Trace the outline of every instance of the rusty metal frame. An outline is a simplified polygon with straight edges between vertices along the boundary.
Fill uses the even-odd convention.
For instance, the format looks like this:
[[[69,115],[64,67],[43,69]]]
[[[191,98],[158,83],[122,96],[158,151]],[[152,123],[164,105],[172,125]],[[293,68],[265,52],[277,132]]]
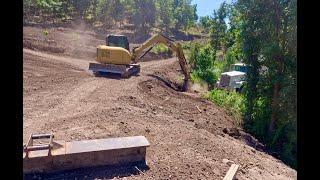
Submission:
[[[30,151],[47,150],[48,150],[48,156],[51,156],[51,152],[52,146],[54,136],[51,132],[50,134],[31,134],[26,145],[24,145],[24,151],[26,154],[26,158],[30,157],[28,156]],[[35,139],[49,139],[49,143],[47,144],[34,144],[33,140]]]

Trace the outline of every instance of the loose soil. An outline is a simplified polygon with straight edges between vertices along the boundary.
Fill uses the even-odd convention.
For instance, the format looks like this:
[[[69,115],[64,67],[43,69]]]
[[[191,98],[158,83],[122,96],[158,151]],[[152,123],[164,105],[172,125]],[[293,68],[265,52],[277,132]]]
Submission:
[[[23,74],[23,140],[25,144],[30,133],[53,132],[56,139],[62,139],[67,141],[104,138],[143,135],[148,139],[151,145],[147,150],[147,162],[150,169],[140,173],[135,173],[131,171],[118,171],[112,174],[105,170],[84,170],[79,173],[53,175],[49,178],[89,178],[107,179],[111,178],[142,179],[222,179],[232,163],[240,164],[240,169],[236,175],[236,179],[297,179],[296,171],[263,151],[263,145],[234,124],[234,120],[213,103],[202,98],[199,93],[191,92],[180,92],[179,87],[182,83],[182,75],[176,58],[141,62],[141,73],[128,79],[123,79],[116,77],[96,77],[87,71],[89,62],[94,61],[96,46],[104,43],[104,38],[89,30],[75,30],[68,28],[50,28],[47,36],[43,35],[44,28],[25,26],[24,31]]]

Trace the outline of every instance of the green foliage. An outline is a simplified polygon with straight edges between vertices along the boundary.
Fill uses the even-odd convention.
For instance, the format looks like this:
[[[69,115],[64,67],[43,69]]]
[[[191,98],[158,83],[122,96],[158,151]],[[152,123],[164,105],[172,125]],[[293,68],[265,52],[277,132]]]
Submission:
[[[165,0],[167,1],[160,0],[156,0],[156,6],[157,12],[156,10],[157,16],[157,23],[161,29],[164,29],[165,31],[169,31],[173,29],[177,20],[174,19],[173,2],[172,0]]]
[[[191,5],[191,0],[173,0],[173,16],[175,20],[175,28],[176,30],[181,29],[186,29],[189,27],[193,26],[198,17],[196,13],[197,7],[196,5]]]
[[[70,0],[71,5],[72,5],[82,18],[83,16],[84,18],[85,13],[88,9],[91,3],[89,2],[91,1],[85,0]]]
[[[40,16],[43,21],[47,21],[46,16],[52,20],[61,20],[67,17],[80,18],[94,24],[102,23],[104,27],[118,26],[120,27],[126,23],[133,24],[136,30],[142,33],[147,33],[155,26],[165,31],[176,31],[185,30],[190,27],[194,26],[197,19],[196,6],[191,4],[191,0],[170,0],[166,1],[154,0],[69,0],[65,1],[61,0],[24,0],[24,20],[27,21],[35,16]]]
[[[132,1],[131,6],[132,4],[132,10],[130,10],[129,18],[130,22],[134,24],[138,29],[138,30],[142,30],[143,33],[147,33],[150,28],[154,26],[156,19],[156,13],[155,0],[134,0],[136,1]]]
[[[219,106],[223,107],[227,112],[228,113],[235,118],[236,122],[235,123],[240,126],[242,123],[242,118],[245,111],[245,99],[243,95],[235,92],[225,90],[213,89],[215,90],[211,90],[206,96],[206,97],[214,102]]]
[[[203,45],[203,46],[198,43],[195,43],[191,48],[190,53],[189,62],[193,70],[192,72],[193,76],[201,79],[208,83],[209,87],[212,87],[216,82],[217,78],[214,73],[214,69],[215,53],[212,49],[211,45],[209,44]]]
[[[212,19],[210,23],[211,24],[209,32],[210,32],[211,42],[212,47],[217,50],[219,49],[223,49],[225,52],[226,46],[226,41],[227,41],[226,37],[227,25],[225,21],[225,17],[226,19],[228,15],[228,7],[226,3],[224,2],[223,2],[218,10],[214,12]]]
[[[166,46],[167,45],[162,44],[158,44],[150,51],[155,53],[158,54],[168,53],[172,51]]]
[[[238,17],[234,16],[235,24],[239,24],[234,27],[240,29],[240,36],[245,63],[251,66],[247,75],[247,86],[246,91],[247,107],[245,119],[245,127],[255,135],[279,156],[283,160],[295,168],[296,166],[296,106],[296,54],[296,1],[250,1],[240,0],[237,4]],[[259,72],[263,66],[268,69],[266,73],[262,74]]]
[[[52,13],[52,12],[60,10],[62,4],[63,3],[58,0],[37,0],[36,3],[39,8],[43,10],[49,12],[47,13]]]
[[[249,67],[241,103],[239,100],[237,105],[232,104],[230,99],[237,99],[233,94],[218,90],[213,90],[210,95],[211,99],[221,106],[228,109],[230,113],[235,113],[239,123],[241,118],[245,129],[254,135],[279,157],[294,168],[296,167],[296,150],[297,146],[296,135],[296,54],[296,0],[290,1],[269,1],[247,0],[240,0],[233,5],[221,4],[220,8],[214,12],[212,17],[207,16],[200,19],[200,24],[210,35],[211,50],[204,51],[206,44],[190,46],[190,44],[183,45],[184,49],[190,50],[190,63],[193,70],[191,77],[193,81],[205,80],[208,75],[200,72],[207,72],[214,73],[208,77],[219,77],[222,72],[229,70],[231,64],[238,62],[245,62]],[[228,17],[230,20],[230,25],[228,29],[224,20]],[[267,69],[263,74],[261,69]]]
[[[43,33],[44,36],[48,36],[49,32],[46,30],[44,30]]]
[[[199,18],[201,19],[199,20],[200,24],[205,30],[207,32],[210,30],[208,29],[212,26],[212,22],[213,23],[211,18],[209,17],[211,16],[204,16]]]
[[[96,19],[102,22],[107,26],[115,25],[117,21],[121,23],[123,21],[125,8],[125,2],[121,0],[98,0],[98,1],[96,4],[96,8],[92,8],[95,9],[95,13]]]

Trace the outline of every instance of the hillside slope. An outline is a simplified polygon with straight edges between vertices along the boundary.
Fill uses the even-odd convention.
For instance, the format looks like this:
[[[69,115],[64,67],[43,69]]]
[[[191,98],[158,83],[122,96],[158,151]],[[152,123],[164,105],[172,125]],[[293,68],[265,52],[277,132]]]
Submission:
[[[150,169],[142,173],[135,173],[131,174],[119,173],[111,174],[105,171],[88,171],[81,174],[55,175],[59,177],[71,177],[111,178],[119,176],[123,176],[129,179],[222,179],[231,165],[226,159],[240,165],[240,170],[237,175],[237,179],[297,179],[297,172],[273,157],[261,151],[261,145],[252,137],[235,126],[232,119],[221,109],[212,103],[201,98],[199,94],[178,92],[176,90],[182,76],[176,58],[155,61],[141,62],[141,74],[124,80],[117,77],[95,77],[87,70],[89,61],[94,61],[95,46],[99,44],[104,44],[104,39],[89,30],[74,30],[66,28],[60,29],[56,28],[50,29],[47,36],[43,36],[44,29],[35,27],[24,27],[23,78],[23,105],[24,119],[23,126],[24,134],[23,139],[25,144],[30,133],[53,132],[57,139],[63,139],[67,141],[102,138],[141,135],[146,136],[151,145],[147,150],[147,161]]]

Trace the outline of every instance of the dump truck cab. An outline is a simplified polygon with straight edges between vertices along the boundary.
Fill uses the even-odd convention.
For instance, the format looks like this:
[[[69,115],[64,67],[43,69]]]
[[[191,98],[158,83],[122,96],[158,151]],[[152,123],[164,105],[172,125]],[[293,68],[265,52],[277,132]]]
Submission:
[[[241,92],[245,82],[246,73],[248,72],[248,66],[243,63],[238,63],[231,65],[231,69],[229,72],[225,72],[221,74],[221,76],[219,80],[216,84],[216,87],[224,89],[233,90],[238,91],[236,92]]]
[[[247,73],[248,71],[248,67],[243,63],[238,63],[231,65],[231,71],[237,71]]]

